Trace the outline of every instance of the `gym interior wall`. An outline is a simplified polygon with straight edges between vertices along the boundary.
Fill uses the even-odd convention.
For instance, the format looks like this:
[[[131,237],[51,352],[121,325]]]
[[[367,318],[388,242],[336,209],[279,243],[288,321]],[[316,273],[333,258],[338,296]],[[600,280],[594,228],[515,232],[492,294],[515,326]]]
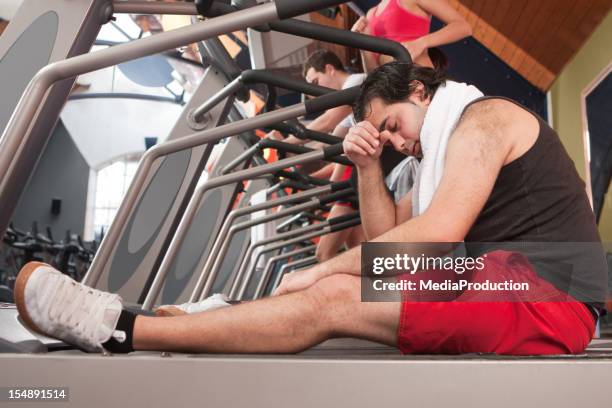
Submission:
[[[582,178],[586,180],[585,146],[583,136],[583,128],[581,104],[583,90],[612,63],[612,48],[609,41],[612,37],[612,13],[611,11],[569,64],[565,68],[557,78],[550,90],[553,110],[553,126],[575,164],[578,171]],[[603,242],[612,242],[612,190],[608,187],[599,223],[599,231]]]
[[[55,236],[62,236],[67,229],[76,234],[83,234],[86,211],[86,201],[90,168],[80,152],[62,121],[59,121],[41,157],[24,193],[19,202],[13,221],[15,226],[23,230],[28,230],[32,222],[36,221],[42,227],[50,226]],[[62,200],[59,214],[52,214],[52,201],[55,198]]]

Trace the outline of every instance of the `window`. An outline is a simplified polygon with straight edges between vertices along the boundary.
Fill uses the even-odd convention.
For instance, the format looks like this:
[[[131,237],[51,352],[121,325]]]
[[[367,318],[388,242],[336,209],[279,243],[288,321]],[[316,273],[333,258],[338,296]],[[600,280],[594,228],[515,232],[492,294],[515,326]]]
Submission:
[[[102,168],[97,172],[95,186],[93,221],[93,230],[96,238],[99,238],[101,230],[107,231],[117,212],[123,198],[137,170],[138,161],[133,159],[122,159],[124,160],[115,161]]]

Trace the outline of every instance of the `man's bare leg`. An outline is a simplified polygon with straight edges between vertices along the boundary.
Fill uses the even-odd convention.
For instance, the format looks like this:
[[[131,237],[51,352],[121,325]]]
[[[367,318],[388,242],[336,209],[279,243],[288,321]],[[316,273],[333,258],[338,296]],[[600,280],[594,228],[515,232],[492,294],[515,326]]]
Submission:
[[[292,353],[304,350],[332,337],[359,337],[395,346],[401,304],[388,302],[372,303],[361,302],[360,277],[338,274],[321,280],[306,290],[281,296],[273,297],[197,314],[173,317],[154,317],[138,316],[134,327],[133,344],[135,350],[155,350],[197,352],[242,353]]]

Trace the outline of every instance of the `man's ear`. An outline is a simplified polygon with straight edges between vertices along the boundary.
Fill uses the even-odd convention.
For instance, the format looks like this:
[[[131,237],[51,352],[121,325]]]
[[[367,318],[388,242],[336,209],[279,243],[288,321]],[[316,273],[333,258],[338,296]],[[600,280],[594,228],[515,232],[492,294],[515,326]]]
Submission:
[[[422,82],[421,82],[417,80],[413,80],[410,85],[410,87],[414,89],[413,94],[416,95],[422,102],[425,98],[425,87]]]
[[[426,96],[426,92],[424,84],[420,81],[416,80],[413,80],[410,85],[411,88],[414,89],[411,93],[413,95],[421,102],[423,102],[426,107],[431,101],[430,95]]]
[[[335,68],[330,64],[326,64],[325,67],[325,73],[328,74],[333,74],[335,72]]]

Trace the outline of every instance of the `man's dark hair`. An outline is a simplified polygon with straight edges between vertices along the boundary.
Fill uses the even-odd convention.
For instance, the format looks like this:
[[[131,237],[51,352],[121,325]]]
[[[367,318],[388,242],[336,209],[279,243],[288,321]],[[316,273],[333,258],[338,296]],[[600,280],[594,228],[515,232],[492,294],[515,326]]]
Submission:
[[[445,71],[420,66],[408,63],[396,62],[391,62],[375,69],[365,80],[362,84],[360,94],[354,104],[353,109],[355,120],[359,122],[369,115],[371,102],[376,98],[380,98],[385,104],[391,104],[406,101],[409,96],[414,92],[417,86],[416,80],[423,84],[425,90],[423,98],[433,97],[438,87],[446,81],[447,77]]]
[[[441,71],[448,71],[449,66],[449,62],[447,57],[445,53],[441,49],[437,47],[427,48],[428,55],[433,65],[434,69]]]
[[[306,77],[307,71],[311,68],[318,72],[325,72],[325,68],[327,64],[328,64],[335,68],[336,70],[345,71],[344,67],[338,56],[334,53],[327,50],[321,49],[311,54],[306,61],[303,66],[303,76]]]

